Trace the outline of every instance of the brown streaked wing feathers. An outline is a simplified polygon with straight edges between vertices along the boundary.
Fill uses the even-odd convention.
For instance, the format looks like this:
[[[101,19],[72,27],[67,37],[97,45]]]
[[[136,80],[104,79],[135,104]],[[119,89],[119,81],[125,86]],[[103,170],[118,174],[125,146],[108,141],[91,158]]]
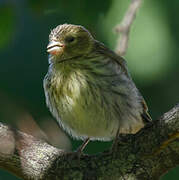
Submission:
[[[141,114],[142,117],[145,123],[148,123],[152,121],[152,119],[148,112],[148,108],[146,103],[144,99],[141,101],[143,108],[143,114]]]
[[[120,56],[118,55],[108,48],[102,43],[98,41],[95,41],[95,47],[97,51],[105,55],[106,55],[106,56],[111,58],[111,60],[113,60],[119,64],[124,72],[129,78],[130,76],[127,69],[126,65],[126,61]]]
[[[129,73],[127,69],[126,62],[122,57],[118,55],[108,48],[103,44],[101,42],[97,41],[95,41],[95,50],[96,50],[101,53],[109,57],[120,65],[122,69],[126,75],[127,77],[131,78]],[[143,113],[141,115],[145,123],[151,122],[152,120],[152,119],[149,114],[148,112],[148,108],[146,103],[144,99],[142,97],[141,103],[143,107]]]

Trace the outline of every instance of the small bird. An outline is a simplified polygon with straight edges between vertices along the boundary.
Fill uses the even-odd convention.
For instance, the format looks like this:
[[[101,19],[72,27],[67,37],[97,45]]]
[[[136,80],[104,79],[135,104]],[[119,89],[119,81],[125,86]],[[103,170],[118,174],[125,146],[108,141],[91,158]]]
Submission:
[[[144,127],[145,124],[151,121],[146,104],[142,96],[132,80],[127,68],[126,61],[122,58],[106,47],[100,42],[94,39],[90,32],[81,25],[64,24],[58,26],[52,30],[49,36],[49,43],[47,47],[47,51],[49,54],[49,68],[43,82],[46,99],[46,103],[52,114],[57,120],[61,127],[70,135],[74,138],[84,140],[83,144],[78,151],[82,151],[83,149],[90,140],[109,141],[115,139],[121,134],[134,134]]]

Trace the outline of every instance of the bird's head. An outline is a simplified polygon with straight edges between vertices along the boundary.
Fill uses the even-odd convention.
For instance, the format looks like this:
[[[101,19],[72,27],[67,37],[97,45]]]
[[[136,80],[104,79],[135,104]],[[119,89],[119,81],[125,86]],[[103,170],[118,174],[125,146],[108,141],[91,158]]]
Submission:
[[[94,40],[88,30],[87,30],[83,27],[79,25],[64,24],[58,26],[52,30],[49,36],[49,43],[47,47],[47,51],[50,55],[51,59],[55,62],[59,62],[65,60],[70,59],[74,57],[82,56],[88,54],[92,49],[94,42]]]

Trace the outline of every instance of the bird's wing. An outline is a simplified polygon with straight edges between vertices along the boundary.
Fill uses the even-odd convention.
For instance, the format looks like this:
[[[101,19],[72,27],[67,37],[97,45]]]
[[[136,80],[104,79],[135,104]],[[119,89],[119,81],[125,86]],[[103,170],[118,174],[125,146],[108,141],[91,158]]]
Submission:
[[[114,61],[118,64],[119,64],[122,69],[123,72],[129,77],[130,77],[130,75],[127,68],[126,61],[124,60],[125,59],[115,53],[104,45],[104,44],[98,41],[96,41],[95,44],[96,50],[100,53],[104,54],[105,56],[110,58],[110,59]]]
[[[145,123],[151,122],[152,120],[152,119],[148,112],[148,108],[146,103],[144,99],[142,99],[141,104],[142,102],[143,109],[143,113],[141,115]]]
[[[122,70],[126,75],[127,77],[131,79],[130,73],[129,73],[125,59],[118,55],[108,48],[103,44],[101,42],[97,41],[95,43],[96,49],[98,52],[103,54],[107,57],[108,57],[113,60],[118,64],[119,64]],[[139,93],[141,97],[141,104],[143,108],[143,113],[141,115],[145,123],[151,122],[152,120],[152,119],[149,114],[148,112],[148,108],[146,103],[144,99],[140,93],[139,91]]]

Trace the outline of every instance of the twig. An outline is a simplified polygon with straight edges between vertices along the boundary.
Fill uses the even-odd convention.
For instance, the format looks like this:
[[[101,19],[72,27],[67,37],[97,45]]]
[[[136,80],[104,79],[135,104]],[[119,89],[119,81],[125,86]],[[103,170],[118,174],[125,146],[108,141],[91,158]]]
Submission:
[[[120,36],[117,41],[116,52],[118,54],[122,56],[124,56],[126,53],[127,47],[128,49],[129,34],[131,26],[136,16],[136,13],[139,8],[141,4],[142,0],[131,0],[131,4],[130,4],[128,9],[122,21],[119,25],[117,25],[115,29],[116,33],[120,34]]]

